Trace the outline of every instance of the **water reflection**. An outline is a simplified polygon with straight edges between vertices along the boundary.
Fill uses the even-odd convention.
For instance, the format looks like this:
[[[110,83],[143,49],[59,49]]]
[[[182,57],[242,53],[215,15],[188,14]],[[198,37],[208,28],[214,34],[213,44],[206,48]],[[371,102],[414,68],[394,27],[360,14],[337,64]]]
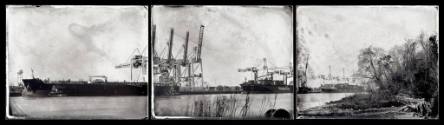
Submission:
[[[339,100],[345,97],[353,95],[355,93],[311,93],[309,94],[297,94],[297,110],[300,111],[315,107],[325,105],[327,102]]]

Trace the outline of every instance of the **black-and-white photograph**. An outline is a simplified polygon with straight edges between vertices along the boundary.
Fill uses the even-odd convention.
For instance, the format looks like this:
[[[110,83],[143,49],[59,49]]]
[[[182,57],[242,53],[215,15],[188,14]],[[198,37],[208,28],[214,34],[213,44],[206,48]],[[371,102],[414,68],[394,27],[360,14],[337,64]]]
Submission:
[[[438,6],[298,6],[296,12],[297,47],[296,51],[297,57],[297,103],[298,119],[411,119],[439,119],[438,106],[439,63],[438,58],[439,53]]]
[[[148,15],[148,6],[56,6],[46,5],[38,6],[16,5],[7,5],[6,10],[6,29],[7,77],[6,84],[8,93],[6,110],[8,119],[145,119],[148,114],[148,85],[147,65],[148,61]]]
[[[152,114],[155,119],[176,118],[201,119],[290,119],[294,117],[293,54],[293,6],[152,6],[151,11],[152,17],[150,45],[153,49],[152,56],[152,98]]]

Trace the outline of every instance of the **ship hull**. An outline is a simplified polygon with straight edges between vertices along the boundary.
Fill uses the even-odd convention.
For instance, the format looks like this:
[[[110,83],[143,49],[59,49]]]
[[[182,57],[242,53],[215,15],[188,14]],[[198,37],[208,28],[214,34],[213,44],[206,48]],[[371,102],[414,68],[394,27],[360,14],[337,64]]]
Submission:
[[[243,92],[252,93],[292,93],[293,91],[293,86],[283,85],[258,85],[253,84],[249,85],[241,85],[242,90]]]
[[[155,84],[154,89],[154,96],[169,96],[178,94],[179,88],[179,86],[162,85],[159,85]]]
[[[341,92],[335,89],[321,89],[322,92],[327,93],[338,93]]]
[[[54,92],[51,94],[59,94],[71,96],[82,96],[95,95],[99,96],[114,95],[147,95],[147,85],[142,85],[138,86],[136,85],[114,84],[109,85],[101,84],[87,84],[83,85],[54,85],[58,90],[60,92]]]
[[[33,96],[51,96],[55,95],[74,96],[98,96],[121,95],[147,95],[147,83],[140,82],[134,83],[136,82],[114,82],[98,83],[76,82],[56,82],[48,83],[43,81],[39,79],[24,79],[23,82],[25,86],[26,94],[24,95]]]
[[[299,87],[297,91],[298,94],[305,94],[313,92],[312,91],[312,89],[307,87]]]
[[[343,84],[324,84],[326,85],[321,85],[320,89],[321,89],[322,92],[327,93],[354,93],[361,92],[365,91],[364,87],[355,85]]]
[[[23,92],[23,87],[11,86],[9,88],[9,96],[12,97],[17,96],[21,96]]]
[[[23,91],[23,95],[28,96],[49,96],[51,91],[52,85],[45,84],[42,80],[38,79],[24,79],[22,80],[25,87]]]
[[[340,90],[336,89],[322,89],[320,90],[324,93],[354,93],[363,92],[363,89],[362,91],[354,90],[342,90],[338,89]]]

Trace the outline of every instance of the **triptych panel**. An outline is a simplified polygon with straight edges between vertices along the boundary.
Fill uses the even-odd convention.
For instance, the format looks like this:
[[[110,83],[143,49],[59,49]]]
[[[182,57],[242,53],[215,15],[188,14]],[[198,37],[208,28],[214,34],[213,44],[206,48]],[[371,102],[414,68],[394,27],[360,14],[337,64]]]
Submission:
[[[197,6],[188,5],[172,6],[161,5],[105,6],[75,6],[47,5],[39,6],[17,5],[7,5],[6,10],[6,85],[7,95],[6,114],[8,119],[142,119],[148,120],[165,119],[249,119],[277,119],[281,120],[316,119],[438,119],[439,73],[439,39],[438,6],[299,6],[295,5],[281,6],[209,6],[205,5]]]

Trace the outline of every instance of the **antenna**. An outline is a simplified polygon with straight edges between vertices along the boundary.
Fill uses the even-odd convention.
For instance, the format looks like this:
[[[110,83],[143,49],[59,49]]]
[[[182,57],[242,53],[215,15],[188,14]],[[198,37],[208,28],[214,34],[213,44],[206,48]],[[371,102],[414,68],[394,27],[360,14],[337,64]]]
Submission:
[[[32,76],[33,80],[35,78],[34,75],[34,71],[31,67]]]

